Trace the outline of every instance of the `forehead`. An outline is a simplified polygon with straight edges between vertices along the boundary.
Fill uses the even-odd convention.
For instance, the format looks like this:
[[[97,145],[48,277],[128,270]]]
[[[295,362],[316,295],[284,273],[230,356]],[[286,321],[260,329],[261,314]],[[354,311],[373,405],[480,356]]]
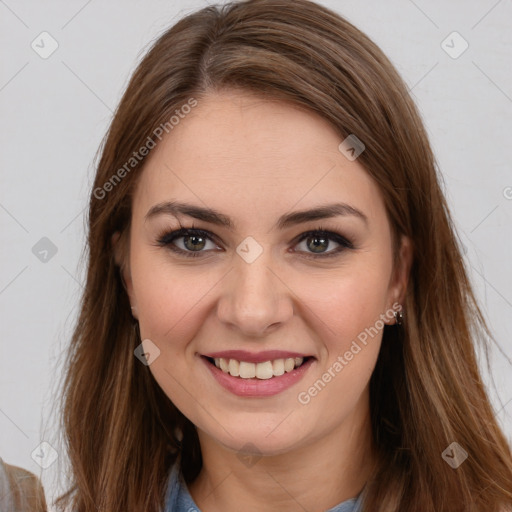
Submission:
[[[313,113],[299,108],[287,102],[267,100],[244,92],[225,92],[206,95],[198,100],[198,105],[167,134],[147,158],[135,197],[134,208],[145,208],[144,214],[154,204],[174,198],[211,207],[237,217],[254,214],[255,209],[260,216],[266,212],[274,218],[297,205],[297,209],[342,201],[364,210],[369,217],[383,214],[384,208],[378,188],[367,172],[357,161],[350,161],[337,149],[342,139],[328,121]]]

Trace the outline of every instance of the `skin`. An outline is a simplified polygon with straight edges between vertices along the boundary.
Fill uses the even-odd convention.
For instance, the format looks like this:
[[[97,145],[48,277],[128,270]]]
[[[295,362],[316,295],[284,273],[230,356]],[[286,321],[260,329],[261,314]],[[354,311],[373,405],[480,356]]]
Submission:
[[[305,406],[296,399],[326,372],[365,328],[370,327],[397,302],[403,302],[412,256],[410,240],[403,238],[397,267],[393,269],[390,225],[378,187],[357,160],[351,162],[337,149],[342,139],[325,119],[284,102],[264,100],[245,92],[231,90],[207,94],[150,154],[135,192],[127,251],[116,245],[117,263],[125,264],[123,275],[135,316],[139,321],[142,340],[150,339],[161,352],[148,368],[171,401],[197,426],[204,463],[198,478],[188,487],[199,508],[205,512],[249,510],[294,510],[323,511],[359,494],[374,463],[369,416],[369,380],[376,362],[382,336],[382,330]],[[234,396],[215,381],[198,354],[227,349],[244,349],[254,352],[273,349],[289,350],[315,356],[316,360],[301,381],[275,396],[262,398]],[[163,232],[181,228],[176,217],[164,213],[145,221],[145,215],[153,205],[172,199],[210,207],[234,219],[234,231],[182,215],[178,218],[184,227],[205,229],[218,237],[218,241],[206,239],[199,258],[180,256],[156,243]],[[341,216],[303,223],[281,230],[272,227],[281,214],[341,201],[354,206],[367,216],[368,224],[355,216]],[[320,229],[337,232],[355,244],[331,258],[315,258],[313,241],[293,241],[306,231]],[[248,235],[254,238],[264,251],[253,263],[246,262],[235,250]],[[179,238],[173,244],[192,253],[195,242]],[[340,244],[332,239],[320,251],[333,253]],[[253,446],[243,460],[240,448],[249,443]],[[396,323],[392,316],[385,323]]]

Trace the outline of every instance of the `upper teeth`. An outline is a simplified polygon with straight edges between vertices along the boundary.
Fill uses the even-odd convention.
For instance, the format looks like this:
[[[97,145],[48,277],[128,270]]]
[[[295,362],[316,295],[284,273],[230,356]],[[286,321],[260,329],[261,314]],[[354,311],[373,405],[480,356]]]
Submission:
[[[269,379],[273,377],[282,375],[286,372],[290,372],[295,368],[301,365],[304,359],[303,357],[298,357],[294,358],[278,359],[272,361],[268,361],[257,363],[246,362],[233,359],[217,358],[214,359],[215,365],[223,371],[235,377],[247,378]]]

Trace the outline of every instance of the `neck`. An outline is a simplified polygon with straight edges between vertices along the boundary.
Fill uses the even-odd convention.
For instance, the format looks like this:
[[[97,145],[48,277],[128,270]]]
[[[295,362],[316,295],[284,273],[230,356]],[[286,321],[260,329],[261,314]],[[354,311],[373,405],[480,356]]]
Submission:
[[[359,494],[368,478],[375,460],[373,452],[369,406],[355,412],[329,434],[281,455],[242,458],[239,454],[219,444],[202,431],[198,431],[203,459],[203,466],[197,478],[188,486],[191,496],[201,510],[209,512],[238,512],[241,508],[247,512],[258,511],[307,510],[313,512],[325,511],[348,499],[354,498]]]

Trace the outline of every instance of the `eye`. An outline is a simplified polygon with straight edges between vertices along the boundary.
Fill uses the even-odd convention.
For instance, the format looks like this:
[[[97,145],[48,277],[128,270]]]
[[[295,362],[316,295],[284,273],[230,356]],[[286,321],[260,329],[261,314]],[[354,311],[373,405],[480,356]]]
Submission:
[[[183,228],[166,233],[157,240],[158,246],[167,246],[170,250],[188,257],[199,257],[203,251],[208,241],[210,242],[216,247],[212,242],[211,238],[212,238],[211,234],[203,230],[192,228]],[[178,247],[175,240],[182,240],[182,248]]]
[[[311,257],[315,258],[322,257],[330,257],[338,255],[341,252],[346,249],[353,249],[354,247],[352,243],[344,237],[337,233],[328,231],[321,228],[304,233],[300,236],[298,245],[304,241],[304,244],[306,248],[305,252],[312,251],[307,257]],[[338,244],[338,247],[331,251],[324,250],[329,246],[332,241]]]
[[[191,227],[193,228],[183,228],[162,234],[157,241],[157,246],[166,247],[176,253],[185,257],[201,257],[206,251],[208,241],[213,245],[209,250],[214,250],[219,247],[212,241],[217,238],[207,231]],[[323,258],[335,256],[346,249],[353,249],[354,247],[351,242],[340,234],[319,228],[302,234],[295,241],[295,247],[304,241],[305,249],[293,252],[310,253],[305,255],[306,258]],[[332,241],[339,245],[334,250],[326,251]]]

